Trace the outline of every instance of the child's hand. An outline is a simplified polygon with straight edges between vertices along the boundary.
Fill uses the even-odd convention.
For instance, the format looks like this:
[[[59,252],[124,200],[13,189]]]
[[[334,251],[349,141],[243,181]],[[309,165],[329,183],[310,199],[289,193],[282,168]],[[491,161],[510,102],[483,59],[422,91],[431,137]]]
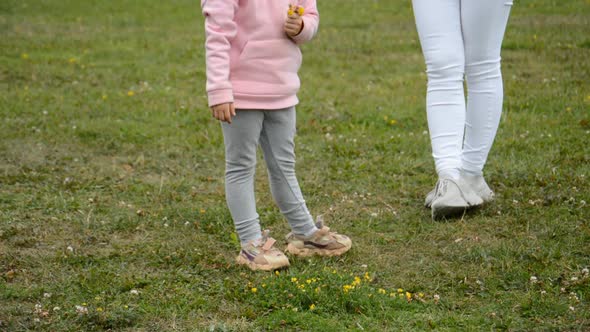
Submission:
[[[303,28],[303,21],[302,17],[304,12],[304,8],[299,6],[294,7],[290,4],[288,11],[288,17],[285,23],[284,28],[285,32],[291,37],[297,36]]]
[[[233,103],[226,103],[217,105],[211,107],[213,117],[223,122],[226,122],[231,123],[231,121],[232,117],[236,115],[235,108]]]

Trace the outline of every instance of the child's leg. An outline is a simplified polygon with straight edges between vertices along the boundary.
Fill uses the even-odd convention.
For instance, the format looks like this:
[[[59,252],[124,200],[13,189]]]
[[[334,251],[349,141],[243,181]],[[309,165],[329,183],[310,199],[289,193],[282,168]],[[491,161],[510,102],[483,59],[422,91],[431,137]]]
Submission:
[[[262,236],[259,222],[259,216],[256,211],[256,207],[254,191],[254,177],[256,162],[256,153],[264,116],[263,111],[250,111],[238,110],[231,124],[222,122],[223,133],[225,145],[225,158],[226,162],[225,183],[226,199],[241,243],[245,244]]]
[[[314,233],[317,229],[304,201],[295,173],[295,164],[294,141],[296,122],[295,107],[282,110],[264,111],[264,119],[260,138],[260,142],[269,173],[271,192],[279,208],[288,221],[294,233],[303,236],[308,236]]]

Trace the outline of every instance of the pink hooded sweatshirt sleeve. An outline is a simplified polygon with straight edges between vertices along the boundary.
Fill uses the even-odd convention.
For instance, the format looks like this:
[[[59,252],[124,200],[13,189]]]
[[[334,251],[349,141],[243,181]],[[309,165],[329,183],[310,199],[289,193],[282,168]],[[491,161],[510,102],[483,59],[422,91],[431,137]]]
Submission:
[[[303,0],[298,4],[303,7],[305,11],[303,17],[302,17],[304,24],[303,30],[297,35],[293,37],[291,37],[297,44],[301,44],[309,41],[313,39],[317,32],[319,24],[319,16],[315,0]]]
[[[205,17],[206,47],[206,56],[207,78],[206,89],[208,93],[209,102],[209,106],[212,106],[224,103],[233,102],[233,97],[232,86],[230,80],[230,40],[236,36],[237,30],[237,26],[234,20],[235,13],[238,8],[238,0],[201,0],[202,12]]]

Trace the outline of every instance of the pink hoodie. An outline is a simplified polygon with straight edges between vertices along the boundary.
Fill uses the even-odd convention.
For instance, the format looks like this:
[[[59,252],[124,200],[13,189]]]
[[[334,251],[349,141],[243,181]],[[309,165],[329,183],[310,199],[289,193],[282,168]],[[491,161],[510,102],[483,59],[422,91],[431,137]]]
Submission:
[[[295,105],[299,102],[296,95],[300,85],[297,73],[302,61],[302,56],[298,44],[311,40],[316,33],[320,21],[315,0],[201,0],[202,11],[205,18],[206,44],[207,89],[209,106],[232,102],[237,109],[280,109]],[[305,11],[303,18],[304,26],[300,34],[292,38],[288,37],[283,28],[286,20],[289,4],[303,6]]]

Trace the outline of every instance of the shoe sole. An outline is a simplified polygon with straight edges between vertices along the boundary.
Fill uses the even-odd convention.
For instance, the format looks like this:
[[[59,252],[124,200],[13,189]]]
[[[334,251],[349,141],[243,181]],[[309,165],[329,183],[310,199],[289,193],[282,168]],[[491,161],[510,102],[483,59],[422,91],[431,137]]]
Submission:
[[[443,218],[446,217],[456,216],[464,213],[471,207],[467,206],[442,206],[438,207],[434,206],[432,208],[432,219],[434,220],[438,220]]]
[[[271,265],[273,264],[266,265],[256,264],[256,263],[249,260],[241,255],[239,255],[236,259],[237,264],[241,265],[245,265],[253,271],[272,271],[281,269],[286,268],[290,265],[288,261],[285,263],[281,264],[277,264]]]
[[[296,256],[302,257],[319,256],[330,257],[335,256],[339,256],[351,249],[351,245],[343,247],[339,249],[330,249],[308,248],[298,248],[291,243],[289,243],[287,247],[287,251],[292,254]]]

